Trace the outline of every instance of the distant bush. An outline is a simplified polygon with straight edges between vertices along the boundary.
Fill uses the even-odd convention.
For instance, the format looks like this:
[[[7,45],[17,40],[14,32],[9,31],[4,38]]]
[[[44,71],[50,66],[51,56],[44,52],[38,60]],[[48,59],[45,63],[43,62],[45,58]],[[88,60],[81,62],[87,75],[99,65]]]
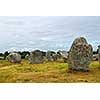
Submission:
[[[43,56],[46,56],[46,52],[42,51],[41,51]]]
[[[4,53],[4,59],[6,59],[6,58],[9,54],[9,52],[7,51],[5,52]]]
[[[19,51],[18,53],[20,54],[22,59],[25,59],[25,56],[30,53],[28,52],[30,51],[22,51],[24,52]]]
[[[5,55],[2,53],[0,53],[0,56],[3,57]]]

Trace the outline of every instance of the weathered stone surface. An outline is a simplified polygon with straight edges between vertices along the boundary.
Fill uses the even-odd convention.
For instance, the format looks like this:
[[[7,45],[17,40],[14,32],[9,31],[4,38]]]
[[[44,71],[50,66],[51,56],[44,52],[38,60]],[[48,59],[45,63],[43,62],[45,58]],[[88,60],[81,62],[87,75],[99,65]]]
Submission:
[[[36,50],[32,52],[30,52],[28,59],[29,59],[29,63],[32,64],[36,64],[43,63],[44,59],[42,52],[40,50]]]
[[[20,63],[21,61],[21,55],[17,53],[11,53],[5,58],[12,63]]]
[[[59,51],[60,56],[64,61],[66,63],[68,59],[68,52],[66,51]]]
[[[100,44],[98,47],[98,56],[99,66],[100,64]]]
[[[51,51],[47,51],[46,53],[46,57],[48,61],[52,61],[52,55]]]
[[[58,54],[54,54],[52,55],[53,61],[57,61],[59,55]]]
[[[27,60],[29,59],[29,55],[28,53],[25,57],[26,61]]]
[[[99,60],[98,59],[98,54],[94,54],[93,57],[93,61]]]
[[[91,45],[87,43],[86,39],[83,37],[78,37],[80,38],[76,38],[73,43],[69,52],[68,57],[68,68],[71,70],[86,71],[88,71],[89,70],[88,65],[89,67],[90,62],[92,59],[93,54],[93,50]]]

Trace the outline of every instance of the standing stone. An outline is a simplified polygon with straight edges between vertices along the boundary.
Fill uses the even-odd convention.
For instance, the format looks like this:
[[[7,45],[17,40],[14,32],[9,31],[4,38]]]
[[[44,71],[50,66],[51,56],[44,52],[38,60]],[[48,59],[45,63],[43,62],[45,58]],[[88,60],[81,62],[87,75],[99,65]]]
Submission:
[[[93,61],[99,60],[98,59],[98,54],[93,54]]]
[[[47,51],[46,56],[46,57],[48,61],[52,61],[52,55],[51,51]]]
[[[89,66],[90,62],[92,59],[93,54],[93,50],[91,45],[87,43],[86,39],[83,37],[78,37],[80,38],[76,38],[73,43],[69,52],[68,57],[68,68],[71,70],[84,71],[88,71],[89,70]]]
[[[44,59],[42,52],[40,50],[36,50],[32,52],[30,52],[28,59],[29,59],[29,63],[32,64],[36,64],[43,63]]]
[[[100,65],[100,44],[98,47],[98,55],[99,67]]]
[[[27,60],[29,59],[29,55],[28,53],[25,57],[26,61]]]
[[[21,55],[17,53],[11,53],[5,58],[12,63],[20,63],[21,61]]]
[[[58,54],[53,54],[52,59],[53,57],[53,61],[57,61],[58,57]]]
[[[64,61],[66,63],[68,59],[68,52],[66,51],[59,51],[59,53],[61,57]]]

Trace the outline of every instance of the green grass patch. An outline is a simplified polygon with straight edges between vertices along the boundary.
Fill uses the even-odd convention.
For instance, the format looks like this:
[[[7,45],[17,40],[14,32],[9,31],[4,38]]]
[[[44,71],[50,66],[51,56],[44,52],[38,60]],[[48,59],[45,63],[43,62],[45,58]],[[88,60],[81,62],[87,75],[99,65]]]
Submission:
[[[22,62],[18,64],[19,63],[14,64],[9,62],[5,60],[0,60],[0,82],[3,83],[11,83],[9,82],[18,83],[32,83],[30,82],[38,83],[36,82],[41,83],[41,82],[46,83],[50,82],[53,83],[64,83],[68,82],[66,83],[85,82],[86,82],[92,83],[97,82],[95,83],[100,82],[100,69],[98,61],[95,61],[91,62],[90,67],[90,72],[77,72],[67,73],[67,71],[66,71],[68,68],[68,64],[63,62],[63,61],[60,60],[56,62],[50,61],[52,62],[46,62],[42,64],[29,64],[28,61],[24,60],[22,60]]]

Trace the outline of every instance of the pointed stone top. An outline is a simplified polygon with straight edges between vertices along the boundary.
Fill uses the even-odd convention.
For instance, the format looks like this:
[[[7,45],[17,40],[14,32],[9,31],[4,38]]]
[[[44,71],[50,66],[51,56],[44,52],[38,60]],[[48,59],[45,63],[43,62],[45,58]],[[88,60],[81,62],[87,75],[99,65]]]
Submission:
[[[73,43],[75,44],[80,43],[86,43],[87,45],[87,40],[83,37],[79,37],[75,39]]]

